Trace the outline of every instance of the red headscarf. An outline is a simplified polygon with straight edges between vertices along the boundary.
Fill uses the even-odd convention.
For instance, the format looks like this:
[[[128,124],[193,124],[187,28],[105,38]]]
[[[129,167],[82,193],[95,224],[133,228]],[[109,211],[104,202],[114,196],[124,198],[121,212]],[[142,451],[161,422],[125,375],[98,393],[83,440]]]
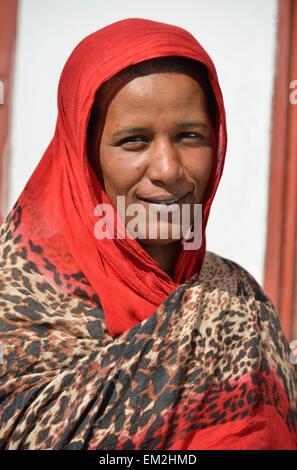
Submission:
[[[205,231],[211,204],[223,170],[227,141],[224,106],[215,68],[209,56],[193,36],[181,27],[146,19],[128,18],[111,24],[84,38],[72,52],[63,69],[58,88],[58,116],[54,136],[14,207],[21,206],[19,225],[22,241],[30,251],[30,256],[41,274],[52,281],[67,293],[90,296],[101,301],[110,335],[115,337],[150,316],[172,291],[181,283],[200,271],[206,250]],[[207,199],[203,207],[203,244],[197,251],[182,250],[176,264],[174,280],[162,270],[155,260],[151,258],[135,239],[107,239],[99,240],[95,237],[94,228],[98,218],[93,212],[99,203],[109,203],[108,199],[88,159],[86,138],[88,121],[96,92],[102,83],[127,66],[152,58],[174,55],[195,59],[205,64],[217,103],[219,112],[219,124],[218,147]]]

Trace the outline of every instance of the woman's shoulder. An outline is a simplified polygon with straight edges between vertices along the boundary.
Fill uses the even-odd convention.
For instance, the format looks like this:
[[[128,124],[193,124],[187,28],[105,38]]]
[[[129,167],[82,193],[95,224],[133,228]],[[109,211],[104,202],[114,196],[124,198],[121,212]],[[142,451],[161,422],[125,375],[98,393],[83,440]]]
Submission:
[[[203,306],[205,310],[211,309],[210,321],[220,325],[221,329],[227,328],[229,333],[236,334],[243,338],[250,336],[247,344],[265,344],[266,354],[278,364],[282,363],[285,368],[293,368],[290,359],[291,350],[281,324],[279,313],[272,300],[260,284],[250,272],[238,263],[213,252],[207,250],[199,284],[203,300]],[[296,371],[294,371],[296,381]]]
[[[216,289],[227,291],[231,294],[245,296],[251,299],[262,302],[271,302],[271,300],[264,290],[260,283],[256,279],[247,269],[237,262],[211,251],[206,251],[205,257],[202,269],[202,275],[203,281],[216,287]]]

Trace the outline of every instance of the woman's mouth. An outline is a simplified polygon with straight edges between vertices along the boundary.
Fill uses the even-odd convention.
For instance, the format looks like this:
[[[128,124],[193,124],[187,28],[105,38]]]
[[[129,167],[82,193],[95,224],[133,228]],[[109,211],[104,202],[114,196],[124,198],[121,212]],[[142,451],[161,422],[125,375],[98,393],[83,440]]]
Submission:
[[[167,205],[178,204],[184,201],[192,192],[193,191],[190,191],[185,194],[173,197],[174,198],[163,198],[165,199],[159,198],[154,198],[156,197],[148,198],[138,198],[144,202],[151,204],[163,204]]]

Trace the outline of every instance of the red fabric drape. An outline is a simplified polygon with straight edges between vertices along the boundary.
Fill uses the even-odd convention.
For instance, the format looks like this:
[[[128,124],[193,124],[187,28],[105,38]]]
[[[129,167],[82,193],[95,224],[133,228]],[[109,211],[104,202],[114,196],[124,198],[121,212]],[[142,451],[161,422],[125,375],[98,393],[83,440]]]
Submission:
[[[39,270],[44,276],[58,278],[62,287],[69,288],[69,279],[62,274],[80,269],[89,283],[86,288],[98,296],[102,305],[110,335],[115,337],[150,316],[169,294],[181,283],[200,271],[206,250],[205,230],[211,205],[223,170],[227,141],[224,106],[215,68],[209,56],[193,36],[185,30],[177,26],[141,18],[130,18],[115,22],[95,32],[82,40],[72,52],[63,69],[58,86],[58,116],[54,136],[18,200],[22,208],[22,231],[23,241],[27,240],[28,246],[42,245],[44,265],[38,265]],[[184,56],[203,62],[207,68],[219,110],[219,131],[216,163],[207,198],[203,208],[203,242],[201,248],[195,251],[182,250],[177,262],[173,281],[134,239],[95,239],[94,228],[99,216],[94,215],[95,206],[103,202],[109,202],[87,157],[86,135],[88,120],[96,91],[102,83],[127,66],[147,59],[170,55]],[[55,266],[49,268],[48,260]]]

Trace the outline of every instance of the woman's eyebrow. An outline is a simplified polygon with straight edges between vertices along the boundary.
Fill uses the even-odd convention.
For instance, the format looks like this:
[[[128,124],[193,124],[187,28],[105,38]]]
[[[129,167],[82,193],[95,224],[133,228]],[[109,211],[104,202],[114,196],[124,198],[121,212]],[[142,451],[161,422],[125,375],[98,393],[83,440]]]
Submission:
[[[121,136],[123,134],[127,133],[140,132],[144,132],[148,130],[148,128],[144,127],[126,127],[122,129],[113,134],[112,137],[116,138]],[[184,122],[176,124],[176,128],[182,129],[191,127],[192,128],[206,129],[208,127],[206,123],[200,122]]]
[[[144,127],[125,127],[113,134],[112,137],[118,137],[122,135],[123,134],[128,133],[139,132],[143,132],[148,130],[148,128]]]
[[[176,125],[177,128],[186,128],[190,127],[195,128],[200,128],[206,129],[208,127],[206,123],[202,122],[184,122]]]

